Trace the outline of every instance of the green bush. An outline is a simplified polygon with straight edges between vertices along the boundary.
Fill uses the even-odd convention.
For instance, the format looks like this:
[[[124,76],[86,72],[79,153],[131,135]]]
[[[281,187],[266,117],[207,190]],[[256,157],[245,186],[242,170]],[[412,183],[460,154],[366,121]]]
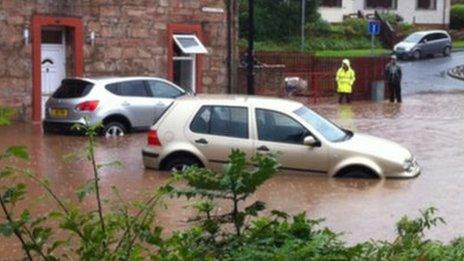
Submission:
[[[368,31],[368,23],[366,20],[357,18],[350,18],[343,22],[342,25],[344,35],[347,39],[356,38],[360,37],[361,38],[369,36]]]
[[[413,24],[409,23],[401,23],[397,25],[397,29],[398,29],[400,34],[404,35],[408,35],[414,32],[415,30],[415,28]]]
[[[453,29],[459,29],[464,28],[464,4],[456,4],[458,5],[454,5],[451,7],[450,18],[450,28]]]
[[[397,25],[404,20],[402,17],[395,13],[389,12],[385,12],[387,13],[381,13],[380,16],[382,19],[383,20],[389,23],[390,25],[395,26]]]
[[[328,36],[332,33],[332,29],[330,23],[322,19],[318,19],[317,21],[306,24],[305,28],[308,35],[312,37]]]
[[[256,40],[265,41],[269,40],[280,41],[290,38],[296,37],[300,35],[301,25],[301,0],[260,0],[254,2],[255,36]],[[248,34],[248,0],[239,0],[239,36],[242,38],[246,38]],[[306,1],[305,24],[313,23],[319,19],[320,15],[318,12],[319,0]]]

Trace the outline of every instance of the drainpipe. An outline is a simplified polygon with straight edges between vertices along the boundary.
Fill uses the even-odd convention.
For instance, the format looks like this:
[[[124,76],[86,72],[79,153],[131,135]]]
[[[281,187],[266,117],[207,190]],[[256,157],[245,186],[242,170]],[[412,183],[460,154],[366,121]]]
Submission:
[[[254,77],[253,71],[254,67],[254,37],[255,33],[254,22],[254,0],[248,0],[248,50],[247,73],[247,94],[249,95],[253,95],[255,94]]]
[[[230,94],[232,93],[232,58],[231,33],[231,25],[232,21],[231,16],[231,1],[233,0],[228,0],[226,1],[227,11],[227,68],[228,66],[227,71],[228,76],[227,81],[227,93]]]

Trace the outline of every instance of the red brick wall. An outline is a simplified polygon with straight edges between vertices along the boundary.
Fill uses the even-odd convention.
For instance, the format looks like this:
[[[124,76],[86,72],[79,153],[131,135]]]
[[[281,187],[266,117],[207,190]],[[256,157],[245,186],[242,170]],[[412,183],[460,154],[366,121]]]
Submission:
[[[23,28],[27,27],[32,28],[30,23],[32,14],[71,16],[83,18],[85,37],[93,30],[96,35],[96,42],[94,46],[86,44],[84,48],[84,67],[85,75],[120,75],[124,76],[145,75],[167,78],[167,24],[172,23],[195,24],[201,25],[205,39],[204,43],[210,52],[203,57],[202,77],[203,92],[225,92],[227,85],[227,13],[225,0],[74,0],[30,0],[26,1],[10,0],[1,0],[0,8],[0,106],[11,106],[19,108],[24,118],[30,118],[32,88],[32,67],[31,60],[32,44],[24,45],[22,37]],[[225,13],[206,13],[201,10],[205,6],[223,8]]]
[[[254,72],[255,90],[256,95],[272,96],[277,97],[283,96],[284,90],[285,66],[281,65],[270,65],[268,66],[255,66]],[[247,94],[247,69],[243,67],[240,67],[238,73],[238,82],[239,92],[243,94]]]

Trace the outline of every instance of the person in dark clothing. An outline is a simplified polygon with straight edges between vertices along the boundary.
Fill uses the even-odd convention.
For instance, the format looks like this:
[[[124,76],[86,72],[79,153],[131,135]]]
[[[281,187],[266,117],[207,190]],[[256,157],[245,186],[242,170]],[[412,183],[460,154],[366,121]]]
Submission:
[[[386,82],[390,92],[390,102],[395,102],[395,98],[398,103],[402,103],[401,93],[401,88],[402,72],[401,67],[397,64],[397,60],[396,56],[392,56],[391,59],[390,63],[388,63],[385,69],[385,76]]]

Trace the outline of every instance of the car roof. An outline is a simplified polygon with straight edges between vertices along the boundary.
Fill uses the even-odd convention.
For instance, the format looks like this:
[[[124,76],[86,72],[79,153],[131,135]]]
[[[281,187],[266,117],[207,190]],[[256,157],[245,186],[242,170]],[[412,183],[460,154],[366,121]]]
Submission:
[[[244,95],[222,94],[200,94],[198,95],[188,95],[180,97],[174,102],[179,103],[194,103],[204,105],[213,105],[236,106],[245,106],[252,105],[252,106],[266,109],[284,111],[291,112],[303,106],[302,103],[291,100],[284,99],[272,97],[262,96]]]
[[[120,77],[118,76],[94,76],[90,77],[76,77],[66,78],[69,79],[76,79],[85,81],[90,82],[96,84],[104,84],[102,85],[118,82],[124,81],[139,80],[156,80],[163,81],[167,82],[167,80],[162,78],[157,77],[141,76]]]
[[[419,31],[412,33],[414,34],[425,35],[433,33],[443,33],[448,35],[448,33],[444,30],[429,30],[425,31]]]

